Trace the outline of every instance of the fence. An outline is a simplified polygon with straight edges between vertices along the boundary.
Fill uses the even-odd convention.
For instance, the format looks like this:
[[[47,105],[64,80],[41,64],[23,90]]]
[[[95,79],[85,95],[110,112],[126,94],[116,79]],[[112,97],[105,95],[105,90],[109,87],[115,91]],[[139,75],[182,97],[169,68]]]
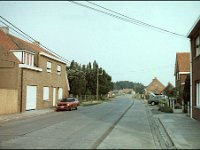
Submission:
[[[96,100],[96,95],[80,95],[82,96],[75,95],[77,96],[73,96],[79,99],[79,101],[92,101]],[[98,98],[98,100],[103,100],[107,98],[107,95],[100,95]]]
[[[0,89],[0,115],[5,114],[15,113],[18,112],[18,92],[17,90],[9,89]]]

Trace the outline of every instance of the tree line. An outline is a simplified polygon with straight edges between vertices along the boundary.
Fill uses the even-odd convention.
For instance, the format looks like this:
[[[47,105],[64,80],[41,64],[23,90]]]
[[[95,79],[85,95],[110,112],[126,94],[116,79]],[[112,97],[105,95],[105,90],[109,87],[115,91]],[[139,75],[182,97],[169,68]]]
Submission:
[[[76,62],[72,60],[69,67],[68,65],[66,69],[67,71],[70,88],[70,94],[81,96],[82,95],[96,95],[97,85],[97,74],[98,76],[98,91],[99,95],[104,95],[108,94],[109,91],[116,90],[124,89],[129,88],[127,89],[132,89],[137,93],[143,94],[144,92],[145,86],[141,83],[126,81],[122,81],[112,82],[112,78],[103,68],[98,66],[98,64],[95,59],[92,64],[90,61],[87,65],[81,65]]]
[[[141,83],[136,82],[124,81],[118,81],[114,83],[114,90],[127,89],[133,89],[136,93],[143,94],[144,94],[144,92],[145,86]]]
[[[97,61],[96,63],[96,59],[93,63],[90,62],[86,65],[81,65],[76,62],[73,60],[70,65],[66,68],[67,70],[68,77],[70,88],[70,94],[81,96],[82,95],[96,95],[97,83],[97,74],[98,76],[98,91],[99,95],[104,95],[106,94],[113,89],[113,84],[111,76],[101,67],[99,67]]]

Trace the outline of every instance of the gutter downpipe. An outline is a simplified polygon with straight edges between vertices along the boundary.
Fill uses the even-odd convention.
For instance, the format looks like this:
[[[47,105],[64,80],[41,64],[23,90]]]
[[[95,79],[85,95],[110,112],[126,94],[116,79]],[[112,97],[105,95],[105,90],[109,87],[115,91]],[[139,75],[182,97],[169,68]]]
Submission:
[[[21,92],[20,105],[20,113],[22,113],[22,99],[23,95],[22,97],[23,91],[23,68],[21,68]]]
[[[21,91],[20,104],[20,113],[22,113],[22,104],[23,100],[22,102],[23,94],[23,68],[21,68]],[[24,53],[22,53],[22,60],[21,60],[23,64],[24,60]]]
[[[191,38],[190,40],[191,45],[190,56],[190,73],[191,71],[190,76],[190,116],[192,119],[192,96],[193,98],[192,93],[192,73],[193,75],[192,70],[192,47]]]

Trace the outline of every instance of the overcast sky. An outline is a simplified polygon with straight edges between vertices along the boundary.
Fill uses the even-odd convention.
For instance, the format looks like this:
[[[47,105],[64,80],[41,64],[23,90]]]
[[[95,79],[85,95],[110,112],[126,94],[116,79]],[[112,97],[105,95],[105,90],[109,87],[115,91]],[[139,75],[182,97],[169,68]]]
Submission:
[[[24,1],[14,2],[15,1],[5,2],[0,1],[0,15],[5,18],[26,33],[47,47],[70,61],[74,60],[83,65],[96,60],[99,66],[103,68],[112,78],[112,82],[121,81],[127,81],[140,82],[147,86],[155,76],[165,85],[170,81],[173,85],[175,80],[174,75],[175,57],[177,52],[190,52],[190,44],[189,39],[180,37],[170,34],[157,31],[157,30],[135,25],[83,7],[74,4],[70,2],[65,1],[26,2]],[[128,1],[124,2],[120,1],[96,1],[95,3],[123,14],[127,16],[164,29],[186,36],[200,14],[200,1],[155,1]],[[88,5],[90,4],[81,0],[79,3]]]

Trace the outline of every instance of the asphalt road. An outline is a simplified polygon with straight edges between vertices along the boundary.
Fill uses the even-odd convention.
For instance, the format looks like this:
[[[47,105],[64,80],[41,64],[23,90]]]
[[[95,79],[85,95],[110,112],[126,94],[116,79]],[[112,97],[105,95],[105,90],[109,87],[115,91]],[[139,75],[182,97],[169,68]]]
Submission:
[[[79,107],[78,110],[59,112],[54,112],[35,117],[30,118],[22,120],[11,121],[0,126],[0,148],[3,149],[39,149],[80,149],[119,148],[156,148],[154,139],[151,132],[150,127],[144,105],[138,100],[133,100],[130,95],[128,96],[118,97],[117,99],[112,101],[103,103],[98,105]]]

